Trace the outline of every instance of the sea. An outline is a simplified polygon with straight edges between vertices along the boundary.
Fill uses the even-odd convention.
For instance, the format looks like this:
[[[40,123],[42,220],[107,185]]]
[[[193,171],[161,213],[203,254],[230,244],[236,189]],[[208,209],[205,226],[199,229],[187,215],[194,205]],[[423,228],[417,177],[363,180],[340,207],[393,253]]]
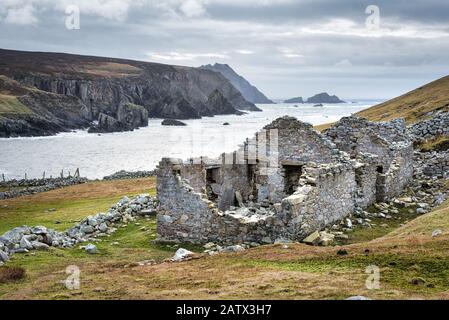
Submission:
[[[246,138],[250,138],[267,124],[279,117],[287,115],[295,117],[302,121],[315,125],[333,122],[381,102],[371,101],[354,101],[350,103],[325,105],[318,107],[311,104],[263,104],[257,105],[263,112],[249,112],[243,116],[224,115],[184,121],[188,126],[161,126],[162,119],[150,119],[148,127],[129,132],[98,134],[90,134],[85,130],[79,130],[46,137],[34,137],[0,138],[0,180],[3,173],[6,180],[24,178],[26,173],[28,178],[40,178],[45,171],[46,177],[58,177],[63,169],[64,176],[79,169],[81,176],[91,179],[99,179],[121,170],[131,171],[154,170],[162,157],[168,157],[186,159],[200,156],[217,157],[224,152],[229,152],[238,148]],[[223,125],[226,121],[230,125]]]

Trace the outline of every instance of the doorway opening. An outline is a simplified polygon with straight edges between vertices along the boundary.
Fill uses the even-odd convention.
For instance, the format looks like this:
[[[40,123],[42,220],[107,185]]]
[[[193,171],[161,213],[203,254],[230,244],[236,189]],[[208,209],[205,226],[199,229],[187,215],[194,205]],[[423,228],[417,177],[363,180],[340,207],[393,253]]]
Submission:
[[[299,185],[299,180],[302,174],[302,165],[283,165],[284,173],[284,192],[289,195],[293,194],[296,190]]]

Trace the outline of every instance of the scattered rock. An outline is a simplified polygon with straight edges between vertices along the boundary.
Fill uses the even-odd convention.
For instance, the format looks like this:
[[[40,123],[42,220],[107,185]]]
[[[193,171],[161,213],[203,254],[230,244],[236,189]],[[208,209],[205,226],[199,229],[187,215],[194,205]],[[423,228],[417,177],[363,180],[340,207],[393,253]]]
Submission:
[[[314,232],[305,238],[302,242],[311,245],[317,245],[319,243],[320,239],[320,235],[319,231],[316,231]]]
[[[418,277],[419,278],[415,278],[410,281],[411,284],[414,285],[423,285],[427,282],[422,278]]]
[[[190,257],[194,255],[194,253],[188,250],[181,248],[179,248],[176,252],[174,256],[170,259],[173,261],[180,261]]]
[[[234,246],[229,246],[224,248],[221,250],[219,251],[224,253],[239,252],[243,251],[246,249],[243,246],[239,245],[232,245]]]
[[[433,231],[431,236],[434,237],[436,237],[442,234],[442,231],[439,229],[437,229]]]
[[[98,252],[98,251],[97,247],[93,244],[89,244],[85,246],[84,249],[87,253],[92,254],[97,254]]]

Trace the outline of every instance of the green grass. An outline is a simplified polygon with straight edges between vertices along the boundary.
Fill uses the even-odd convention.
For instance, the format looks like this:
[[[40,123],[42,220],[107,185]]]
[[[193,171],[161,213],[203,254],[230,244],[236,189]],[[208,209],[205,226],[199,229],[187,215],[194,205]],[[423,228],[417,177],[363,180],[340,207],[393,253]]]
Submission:
[[[419,216],[421,215],[416,212],[416,207],[410,207],[408,208],[402,208],[398,209],[399,213],[397,214],[391,214],[392,218],[390,219],[383,218],[377,217],[370,217],[372,227],[356,225],[352,232],[348,233],[349,239],[345,240],[337,241],[336,244],[345,244],[358,243],[368,241],[382,237]],[[375,212],[377,211],[373,206],[367,209],[368,212]],[[412,209],[412,213],[408,212]]]
[[[27,113],[31,113],[31,110],[19,101],[17,97],[15,96],[0,94],[0,114],[15,114],[20,113],[22,114]]]

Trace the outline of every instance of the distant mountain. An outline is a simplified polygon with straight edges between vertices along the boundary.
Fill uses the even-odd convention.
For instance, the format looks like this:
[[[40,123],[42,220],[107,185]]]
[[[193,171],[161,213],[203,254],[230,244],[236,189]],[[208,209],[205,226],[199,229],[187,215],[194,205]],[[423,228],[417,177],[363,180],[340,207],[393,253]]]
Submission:
[[[213,65],[204,65],[198,68],[202,69],[206,69],[221,73],[221,74],[233,84],[236,89],[240,91],[244,98],[250,102],[254,103],[263,104],[274,104],[274,102],[268,98],[254,86],[250,84],[247,80],[238,74],[227,64],[220,64],[216,63]]]
[[[302,97],[294,97],[296,98],[292,98],[284,101],[284,103],[302,103],[300,104],[304,103],[304,101]]]
[[[0,137],[49,135],[70,130],[95,126],[94,132],[104,132],[130,130],[147,125],[148,117],[180,119],[190,119],[221,114],[242,114],[239,110],[260,111],[254,104],[246,100],[238,90],[221,74],[210,70],[129,60],[55,53],[17,51],[0,49]]]
[[[330,96],[328,93],[324,92],[313,96],[313,97],[308,98],[307,103],[312,103],[316,104],[323,103],[331,104],[336,103],[345,103],[345,101],[340,100],[336,95]]]

